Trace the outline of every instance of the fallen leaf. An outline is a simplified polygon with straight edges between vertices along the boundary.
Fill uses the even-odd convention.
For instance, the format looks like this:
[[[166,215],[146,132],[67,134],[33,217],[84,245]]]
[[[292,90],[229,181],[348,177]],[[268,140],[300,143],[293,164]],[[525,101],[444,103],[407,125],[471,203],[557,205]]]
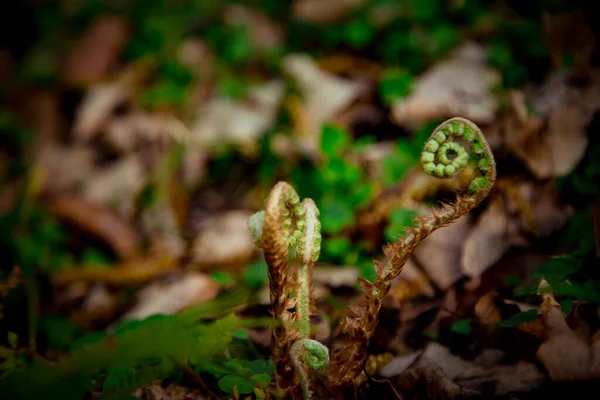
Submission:
[[[380,370],[379,375],[385,378],[390,378],[400,374],[414,364],[418,357],[420,357],[423,351],[416,351],[404,355],[398,356],[393,359]]]
[[[68,284],[81,284],[85,282],[103,282],[115,285],[134,285],[152,280],[159,276],[167,274],[176,269],[178,265],[173,258],[165,255],[152,255],[147,258],[135,258],[110,267],[99,267],[95,265],[91,267],[83,266],[68,268],[64,268],[56,271],[51,278],[53,284],[58,286]]]
[[[471,367],[471,363],[452,353],[450,349],[438,343],[429,343],[420,358],[415,362],[414,367],[425,367],[431,364],[433,364],[441,368],[448,378],[454,379],[469,368]]]
[[[247,226],[248,219],[252,214],[252,212],[243,210],[234,210],[217,215],[206,221],[203,228],[193,241],[191,251],[192,262],[198,267],[202,268],[221,267],[233,267],[245,265],[256,254],[257,250]]]
[[[51,197],[48,201],[48,206],[51,212],[59,218],[75,225],[81,229],[109,244],[118,255],[122,258],[128,258],[136,254],[140,243],[138,235],[129,221],[115,213],[111,208],[101,203],[93,202],[80,197],[63,195],[61,196]]]
[[[512,392],[528,392],[541,386],[545,381],[545,376],[541,370],[533,364],[525,361],[520,361],[514,365],[499,365],[487,367],[475,366],[463,372],[454,380],[461,388],[468,389],[480,392],[488,396],[503,396]]]
[[[449,58],[432,67],[417,79],[411,93],[406,97],[396,102],[392,108],[392,120],[399,125],[418,125],[428,120],[448,118],[456,115],[460,115],[479,124],[487,124],[493,122],[499,103],[492,93],[492,86],[500,84],[500,74],[487,65],[487,57],[485,49],[478,44],[466,43],[454,51]]]
[[[455,283],[462,277],[461,262],[462,247],[470,229],[469,222],[470,217],[467,215],[460,218],[452,224],[445,228],[437,230],[421,242],[412,255],[422,267],[429,277],[432,282],[442,291],[447,289]]]
[[[390,380],[396,387],[402,391],[402,398],[421,399],[452,400],[456,400],[480,397],[480,392],[462,388],[444,373],[443,369],[433,364],[424,366],[415,368],[411,368]]]
[[[76,139],[82,141],[88,141],[97,135],[105,125],[113,111],[120,105],[127,101],[135,94],[138,83],[151,71],[152,62],[144,60],[144,61],[130,66],[124,70],[112,81],[99,83],[92,85],[87,92],[83,100],[79,105],[76,111],[73,126],[73,134]]]
[[[272,20],[266,15],[252,8],[240,4],[236,4],[227,7],[224,12],[224,22],[230,26],[238,26],[240,25],[248,27],[248,34],[254,46],[260,50],[267,50],[275,48],[282,45],[283,39],[283,32],[280,24]]]
[[[197,113],[196,121],[191,130],[190,144],[194,152],[194,146],[205,146],[229,144],[239,146],[248,151],[253,151],[257,141],[261,137],[274,125],[278,109],[283,98],[284,88],[282,81],[270,81],[250,89],[244,99],[235,101],[227,98],[219,98],[201,106]]]
[[[399,308],[403,302],[422,296],[432,298],[435,296],[435,290],[430,283],[428,276],[420,270],[412,259],[408,259],[402,270],[402,273],[393,281],[388,295],[398,301]]]
[[[39,168],[43,173],[43,180],[41,190],[50,193],[59,193],[71,190],[84,181],[94,170],[94,163],[96,158],[96,154],[93,148],[85,146],[48,146],[41,151],[36,162]]]
[[[297,133],[299,142],[306,152],[319,154],[320,150],[319,144],[322,124],[330,119],[337,113],[349,105],[358,95],[360,91],[360,85],[356,83],[333,75],[321,70],[310,56],[303,54],[288,54],[283,61],[283,67],[286,73],[290,75],[297,84],[302,94],[303,100],[302,104],[305,121],[301,124],[300,129]]]
[[[182,236],[182,234],[172,206],[163,201],[158,204],[144,209],[141,214],[141,220],[145,233],[151,238],[152,246],[152,251],[158,254],[167,254],[176,259],[181,258],[185,253],[187,245]]]
[[[537,350],[536,355],[538,359],[546,369],[549,375],[553,381],[585,380],[591,378],[591,373],[596,367],[592,364],[590,344],[581,339],[576,333],[571,330],[566,321],[563,311],[551,292],[549,292],[550,288],[546,281],[542,280],[540,287],[542,302],[539,312],[540,318],[544,325],[546,339]]]
[[[520,159],[539,180],[561,176],[570,173],[582,159],[588,143],[586,128],[593,117],[594,110],[599,109],[597,95],[592,92],[597,92],[598,84],[594,81],[583,90],[569,86],[564,73],[554,73],[548,79],[545,84],[529,94],[514,95],[510,104],[513,115],[508,117],[505,137],[507,146],[512,153]],[[525,106],[526,101],[534,112],[529,112]]]
[[[100,15],[94,19],[79,38],[66,57],[63,66],[61,73],[62,80],[69,85],[84,85],[100,81],[106,77],[112,68],[116,65],[119,56],[129,37],[129,24],[127,20],[113,15]]]
[[[134,207],[134,202],[135,198],[145,183],[145,174],[144,169],[137,155],[133,154],[116,161],[103,168],[97,170],[83,183],[82,193],[85,198],[101,203],[110,204],[116,208],[122,215],[131,215]]]
[[[328,266],[318,265],[313,268],[312,276],[312,280],[329,286],[334,288],[345,287],[353,287],[356,283],[359,276],[359,271],[357,268],[346,266]]]
[[[366,0],[295,0],[292,5],[292,15],[300,20],[322,24],[336,21],[348,14],[354,8],[366,3]]]
[[[207,275],[199,272],[190,272],[175,279],[168,282],[156,283],[152,283],[140,290],[137,296],[137,301],[134,307],[125,314],[120,320],[143,319],[151,315],[158,314],[163,314],[167,315],[174,314],[190,306],[214,299],[218,294],[221,287]]]
[[[471,278],[478,279],[482,273],[501,259],[501,258],[512,245],[517,244],[524,244],[519,235],[519,230],[516,221],[508,216],[504,203],[499,198],[495,198],[478,219],[466,238],[461,258],[461,268],[463,273]]]

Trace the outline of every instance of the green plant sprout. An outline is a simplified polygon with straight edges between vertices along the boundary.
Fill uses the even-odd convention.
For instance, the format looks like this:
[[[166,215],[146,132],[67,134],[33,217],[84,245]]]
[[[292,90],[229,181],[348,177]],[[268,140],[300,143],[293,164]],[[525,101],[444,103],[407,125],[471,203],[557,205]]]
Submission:
[[[421,154],[421,162],[425,172],[439,178],[452,178],[468,165],[469,151],[475,155],[480,176],[473,179],[466,194],[459,194],[456,202],[434,210],[432,216],[414,218],[415,226],[406,229],[399,241],[384,247],[385,262],[375,262],[376,279],[373,283],[360,279],[359,283],[364,292],[356,304],[349,307],[341,321],[339,332],[333,343],[343,343],[330,353],[325,346],[309,338],[310,328],[308,322],[311,301],[310,290],[310,278],[312,266],[318,257],[321,238],[319,231],[318,211],[312,199],[304,199],[301,204],[298,195],[290,185],[284,182],[277,183],[267,198],[265,209],[253,215],[247,223],[256,244],[263,249],[268,268],[272,313],[281,326],[272,330],[271,352],[276,366],[276,383],[278,388],[285,390],[292,396],[300,385],[305,399],[311,398],[310,382],[304,369],[305,365],[321,371],[326,385],[332,390],[350,387],[364,368],[367,358],[367,347],[377,325],[379,312],[384,298],[412,252],[420,242],[436,230],[451,223],[477,206],[487,197],[496,179],[495,160],[487,142],[477,125],[467,119],[455,117],[448,120],[438,126],[427,141]]]

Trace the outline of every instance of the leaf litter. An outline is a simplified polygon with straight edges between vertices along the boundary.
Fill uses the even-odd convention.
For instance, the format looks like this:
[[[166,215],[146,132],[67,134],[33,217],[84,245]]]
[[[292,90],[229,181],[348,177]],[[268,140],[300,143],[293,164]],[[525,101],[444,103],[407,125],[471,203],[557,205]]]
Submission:
[[[90,19],[80,35],[70,40],[57,71],[60,83],[81,96],[73,105],[60,91],[23,89],[8,101],[35,137],[26,147],[26,160],[39,171],[16,179],[7,173],[19,139],[7,139],[10,148],[2,153],[3,213],[21,204],[19,218],[30,218],[30,224],[4,228],[8,235],[40,235],[34,241],[48,241],[41,250],[25,240],[11,244],[23,253],[9,260],[49,278],[38,312],[64,318],[60,329],[103,334],[162,315],[170,317],[219,315],[221,299],[240,317],[269,317],[266,268],[247,228],[248,217],[263,206],[264,195],[276,180],[289,178],[303,195],[310,193],[322,210],[335,199],[351,221],[337,232],[324,232],[323,242],[331,243],[314,268],[311,325],[317,340],[327,342],[335,339],[334,322],[360,289],[356,278],[371,279],[370,260],[380,256],[370,250],[386,243],[386,228],[397,228],[391,215],[399,210],[427,216],[431,206],[450,201],[475,171],[468,169],[450,183],[425,177],[417,166],[423,132],[445,117],[462,116],[478,123],[493,147],[501,175],[490,197],[476,210],[429,236],[414,252],[386,298],[365,373],[355,382],[359,399],[387,392],[386,398],[447,399],[470,398],[529,398],[558,382],[597,382],[600,378],[600,318],[597,261],[598,167],[593,162],[600,76],[591,63],[598,42],[583,13],[543,14],[542,29],[552,69],[544,77],[509,88],[503,86],[510,77],[493,37],[501,24],[489,15],[467,29],[468,35],[412,71],[395,69],[419,59],[408,54],[404,60],[389,62],[389,50],[409,36],[425,51],[453,33],[438,31],[435,41],[419,43],[428,23],[420,22],[390,40],[369,32],[397,28],[396,18],[424,21],[437,13],[407,2],[401,8],[384,2],[298,0],[285,10],[296,19],[278,18],[278,6],[228,5],[215,18],[208,10],[200,23],[159,51],[133,61],[141,30],[125,16],[102,14]],[[127,391],[137,398],[223,398],[217,367],[193,365],[182,372],[191,380],[150,379]],[[266,358],[270,337],[264,327],[235,330],[238,339],[205,362],[225,365],[221,358]],[[321,146],[324,123],[344,129],[356,152],[340,149],[337,160]],[[53,350],[48,332],[40,332],[42,355],[59,363],[68,347]],[[147,104],[157,86],[165,98],[184,96],[183,106]],[[363,184],[356,174],[364,174],[373,184],[359,202],[344,192]],[[250,289],[256,298],[227,302],[228,293]],[[52,250],[64,246],[67,256],[50,263]],[[287,43],[299,33],[311,46]],[[522,70],[527,63],[513,60],[512,71]],[[205,29],[209,19],[219,18],[219,26]],[[300,29],[307,23],[320,39]],[[253,392],[258,399],[264,389],[257,384]],[[375,51],[360,49],[364,39]],[[334,25],[344,34],[326,33]],[[45,268],[30,267],[32,257]],[[325,173],[336,174],[334,180],[324,181]],[[9,193],[24,188],[24,196]]]

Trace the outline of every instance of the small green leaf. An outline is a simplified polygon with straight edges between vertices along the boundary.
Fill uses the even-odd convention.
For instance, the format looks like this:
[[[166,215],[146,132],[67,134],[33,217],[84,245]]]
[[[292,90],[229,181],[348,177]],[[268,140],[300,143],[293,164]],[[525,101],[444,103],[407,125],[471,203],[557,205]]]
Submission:
[[[379,93],[383,101],[386,105],[391,106],[396,100],[401,99],[408,95],[412,87],[414,79],[411,73],[405,70],[393,69],[385,72],[379,84]]]
[[[241,394],[253,393],[255,384],[247,379],[237,375],[230,374],[225,376],[218,381],[218,385],[220,389],[229,394],[234,394],[234,387],[237,387],[237,391]]]
[[[337,258],[341,257],[347,253],[350,252],[352,244],[350,240],[346,237],[340,236],[338,237],[331,237],[324,241],[324,251],[328,256],[332,257]]]
[[[264,389],[268,386],[271,381],[271,376],[266,374],[256,374],[251,377],[251,381],[256,385]]]
[[[344,228],[352,225],[354,221],[354,211],[346,204],[338,200],[334,200],[324,204],[321,208],[320,216],[322,225],[323,232],[333,234],[338,233]]]
[[[248,332],[244,329],[238,329],[234,331],[233,330],[232,337],[239,340],[246,340],[250,337],[249,336]]]
[[[217,270],[210,273],[211,278],[215,281],[222,286],[230,286],[236,283],[236,280],[234,276],[230,273],[222,270]]]
[[[455,333],[462,334],[471,334],[472,332],[471,324],[473,320],[471,319],[463,319],[456,321],[452,326],[451,331]]]
[[[243,278],[246,284],[253,288],[259,288],[264,285],[267,280],[268,276],[267,266],[264,257],[260,257],[257,261],[251,264],[244,269],[243,274]]]
[[[518,313],[505,320],[498,322],[497,326],[505,328],[513,328],[524,322],[534,321],[537,317],[537,310],[533,309],[535,310],[530,310]]]
[[[322,128],[321,143],[321,149],[328,157],[340,156],[346,147],[350,146],[351,139],[349,133],[345,130],[329,124],[324,124]]]

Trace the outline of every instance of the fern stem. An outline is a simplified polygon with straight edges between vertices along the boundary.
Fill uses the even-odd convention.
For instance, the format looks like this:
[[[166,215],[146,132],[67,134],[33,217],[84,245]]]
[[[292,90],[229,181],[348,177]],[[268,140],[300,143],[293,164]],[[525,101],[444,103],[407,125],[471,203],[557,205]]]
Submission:
[[[416,217],[417,227],[406,229],[406,233],[398,242],[384,246],[383,251],[386,258],[382,263],[375,262],[377,278],[374,283],[363,280],[359,282],[364,292],[356,304],[350,307],[342,319],[338,336],[336,342],[346,344],[332,351],[332,360],[325,375],[329,386],[338,387],[349,386],[363,369],[368,355],[367,347],[377,325],[379,312],[393,281],[398,275],[417,245],[437,229],[450,224],[479,205],[481,201],[487,197],[496,179],[496,167],[492,152],[480,129],[472,122],[463,118],[451,118],[438,126],[424,145],[421,160],[423,168],[428,174],[441,178],[452,178],[464,169],[469,160],[469,152],[457,139],[471,146],[469,150],[478,158],[477,167],[482,176],[472,179],[468,189],[468,194],[460,194],[455,203],[434,210],[431,217]]]

